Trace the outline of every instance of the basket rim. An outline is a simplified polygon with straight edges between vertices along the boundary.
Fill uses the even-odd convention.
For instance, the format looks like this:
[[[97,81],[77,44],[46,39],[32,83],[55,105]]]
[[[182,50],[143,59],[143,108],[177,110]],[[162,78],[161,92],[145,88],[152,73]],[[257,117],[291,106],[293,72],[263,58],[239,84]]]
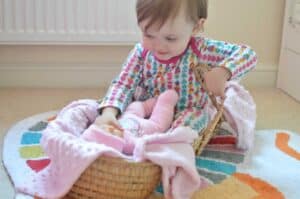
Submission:
[[[158,165],[148,160],[140,161],[135,161],[134,159],[126,158],[116,157],[110,156],[106,156],[104,155],[102,156],[95,160],[97,160],[101,159],[103,161],[107,161],[113,163],[120,163],[120,161],[125,162],[127,163],[125,164],[134,165],[145,166],[149,166]]]

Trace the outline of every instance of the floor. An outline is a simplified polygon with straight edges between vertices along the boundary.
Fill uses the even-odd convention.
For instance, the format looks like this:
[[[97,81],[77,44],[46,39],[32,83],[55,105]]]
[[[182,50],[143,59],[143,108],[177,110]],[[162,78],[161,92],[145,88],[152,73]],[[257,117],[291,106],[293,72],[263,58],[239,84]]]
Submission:
[[[36,114],[53,110],[57,110],[61,108],[72,100],[85,98],[96,99],[104,95],[105,89],[98,88],[80,89],[24,89],[18,88],[14,89],[8,88],[2,88],[0,92],[0,141],[1,145],[0,150],[0,157],[2,161],[2,142],[8,128],[16,122],[22,119]],[[281,91],[274,88],[249,88],[250,93],[252,94],[257,105],[257,124],[256,129],[285,129],[300,133],[300,102],[298,102]],[[0,173],[0,198],[10,199],[14,198],[14,192],[13,187],[4,169],[1,160]]]

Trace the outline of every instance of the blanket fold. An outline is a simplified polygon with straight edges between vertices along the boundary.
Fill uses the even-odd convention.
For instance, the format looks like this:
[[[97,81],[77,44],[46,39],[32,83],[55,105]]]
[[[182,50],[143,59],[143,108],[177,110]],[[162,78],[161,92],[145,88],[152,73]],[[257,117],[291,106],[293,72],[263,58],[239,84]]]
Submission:
[[[226,99],[224,102],[224,114],[226,121],[222,127],[226,129],[233,133],[237,138],[237,142],[236,144],[237,148],[245,150],[250,150],[254,143],[254,135],[256,123],[256,105],[252,97],[248,91],[241,85],[237,82],[233,81],[228,81],[226,89]]]

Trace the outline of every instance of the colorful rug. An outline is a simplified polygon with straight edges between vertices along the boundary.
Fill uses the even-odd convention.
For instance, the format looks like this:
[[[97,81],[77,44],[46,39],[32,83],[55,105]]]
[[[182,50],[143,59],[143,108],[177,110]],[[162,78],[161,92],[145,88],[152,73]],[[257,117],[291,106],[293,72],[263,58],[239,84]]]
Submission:
[[[273,130],[256,131],[255,147],[251,153],[246,154],[242,151],[235,149],[234,145],[237,140],[228,131],[221,129],[197,159],[197,168],[204,180],[203,186],[209,187],[195,194],[193,198],[198,199],[211,198],[209,199],[218,198],[229,199],[237,198],[244,199],[248,198],[283,199],[300,199],[300,194],[299,188],[300,182],[300,135],[289,131]],[[53,111],[28,118],[19,122],[8,131],[5,138],[3,147],[3,162],[14,184],[26,183],[26,179],[32,179],[29,177],[47,168],[50,161],[44,153],[40,145],[41,132],[55,116],[56,112]],[[32,198],[18,193],[16,198]]]

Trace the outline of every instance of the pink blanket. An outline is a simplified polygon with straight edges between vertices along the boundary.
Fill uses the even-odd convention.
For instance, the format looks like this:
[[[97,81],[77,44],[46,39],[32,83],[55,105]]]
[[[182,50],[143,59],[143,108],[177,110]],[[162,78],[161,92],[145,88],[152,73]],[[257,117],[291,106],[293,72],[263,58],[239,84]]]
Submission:
[[[242,86],[237,82],[233,81],[229,81],[226,86],[226,98],[224,102],[224,114],[226,122],[222,123],[222,128],[228,130],[234,134],[237,138],[237,148],[248,150],[252,148],[254,141],[254,134],[256,122],[256,105],[252,97],[248,91]],[[208,108],[208,112],[211,119],[216,112],[216,111],[212,104],[209,101]]]

